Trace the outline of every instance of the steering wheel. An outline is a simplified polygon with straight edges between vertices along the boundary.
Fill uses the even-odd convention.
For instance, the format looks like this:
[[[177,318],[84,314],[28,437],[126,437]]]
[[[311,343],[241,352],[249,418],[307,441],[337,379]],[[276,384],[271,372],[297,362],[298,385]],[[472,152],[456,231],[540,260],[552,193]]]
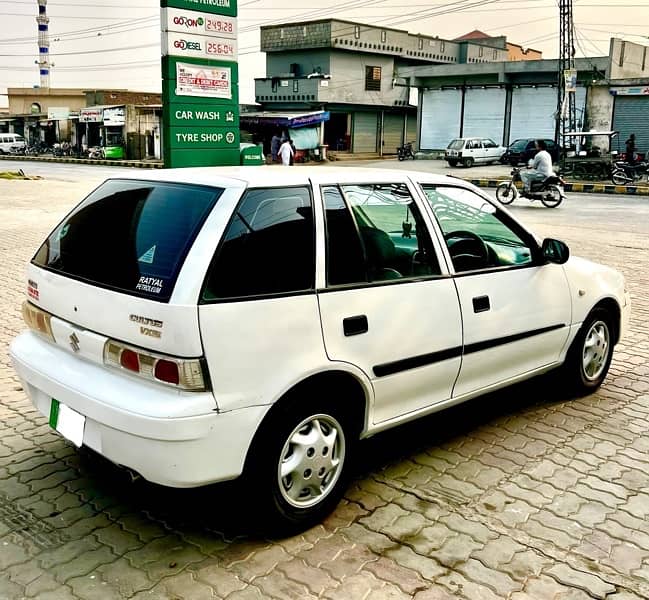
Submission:
[[[444,237],[456,271],[462,271],[486,267],[489,263],[489,251],[483,240],[476,234],[467,230],[455,230],[445,234]]]

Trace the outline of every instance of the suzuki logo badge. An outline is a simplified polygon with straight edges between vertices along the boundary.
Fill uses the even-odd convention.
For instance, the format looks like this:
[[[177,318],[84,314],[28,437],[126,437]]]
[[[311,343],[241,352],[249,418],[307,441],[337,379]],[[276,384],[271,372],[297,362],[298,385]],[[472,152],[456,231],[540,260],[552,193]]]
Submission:
[[[69,337],[70,341],[70,345],[75,353],[79,352],[80,348],[79,339],[76,334],[77,333],[72,333]]]

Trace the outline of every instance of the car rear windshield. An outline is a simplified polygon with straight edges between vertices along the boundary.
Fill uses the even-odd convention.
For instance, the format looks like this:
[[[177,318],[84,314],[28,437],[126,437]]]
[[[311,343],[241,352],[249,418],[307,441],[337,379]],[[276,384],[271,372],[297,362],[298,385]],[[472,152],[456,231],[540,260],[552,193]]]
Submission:
[[[452,141],[451,141],[448,146],[447,148],[450,149],[457,150],[462,149],[464,144],[464,140],[462,139],[456,139]]]
[[[182,184],[126,180],[108,180],[93,192],[60,223],[39,249],[33,260],[34,264],[92,284],[159,301],[168,301],[185,258],[206,217],[222,193],[224,189]]]

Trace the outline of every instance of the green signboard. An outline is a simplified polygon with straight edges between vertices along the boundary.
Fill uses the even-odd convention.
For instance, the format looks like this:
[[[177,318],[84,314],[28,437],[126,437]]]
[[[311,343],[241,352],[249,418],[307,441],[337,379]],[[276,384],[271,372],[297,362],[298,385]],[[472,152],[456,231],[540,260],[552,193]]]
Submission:
[[[237,16],[237,0],[161,0],[161,7],[170,7],[213,14],[232,16]]]
[[[234,147],[239,148],[239,129],[232,127],[171,127],[168,134],[169,146],[173,149],[195,149],[216,148],[229,148]]]
[[[187,40],[191,29],[183,38],[181,24],[191,25],[205,23],[204,14],[236,17],[237,10],[236,0],[161,0],[161,8],[183,9],[182,18],[178,18],[181,41],[173,17],[170,22],[169,11],[162,11],[161,26],[163,33],[162,62],[161,66],[163,82],[163,150],[165,167],[236,165],[240,163],[239,148],[238,64],[233,60],[201,58],[187,54]],[[208,48],[210,40],[221,43],[224,32],[205,26],[199,35]],[[236,54],[236,23],[224,20],[230,40],[225,40]],[[172,28],[177,33],[167,34]]]
[[[234,165],[239,165],[240,161],[240,149],[238,147],[227,149],[204,149],[199,151],[184,149],[176,149],[172,152],[168,154],[169,158],[165,162],[165,167],[169,168],[192,167]]]
[[[173,127],[182,126],[224,126],[239,127],[239,116],[236,105],[232,106],[217,105],[213,103],[179,104],[168,104],[164,107],[163,118],[167,122]]]

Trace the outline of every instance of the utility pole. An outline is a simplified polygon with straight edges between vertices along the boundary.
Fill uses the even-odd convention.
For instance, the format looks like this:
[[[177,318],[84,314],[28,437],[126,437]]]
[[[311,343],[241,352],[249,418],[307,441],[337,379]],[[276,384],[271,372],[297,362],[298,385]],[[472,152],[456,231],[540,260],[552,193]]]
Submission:
[[[568,141],[565,137],[566,132],[576,130],[576,105],[575,98],[577,73],[575,67],[574,30],[573,23],[572,0],[559,0],[560,20],[559,40],[560,48],[558,76],[558,92],[556,117],[555,140],[558,144],[566,145]]]

